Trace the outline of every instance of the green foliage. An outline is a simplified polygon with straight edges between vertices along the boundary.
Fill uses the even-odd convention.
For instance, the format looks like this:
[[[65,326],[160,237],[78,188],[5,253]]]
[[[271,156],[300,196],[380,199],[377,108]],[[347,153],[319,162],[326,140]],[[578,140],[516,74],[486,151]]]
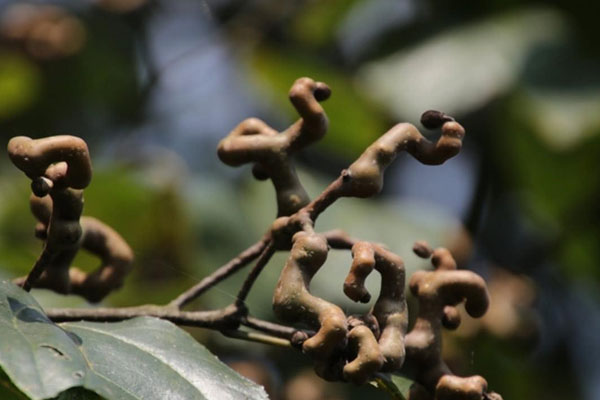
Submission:
[[[236,399],[242,397],[250,399],[267,399],[263,389],[240,376],[221,362],[188,334],[168,322],[152,318],[138,318],[118,323],[94,323],[86,322],[55,324],[50,321],[35,300],[28,293],[6,281],[0,282],[0,366],[18,389],[32,399],[52,398],[73,387],[82,387],[109,399],[192,399]],[[2,391],[18,399],[19,393],[7,380],[0,377]],[[90,395],[78,390],[60,396],[59,399],[91,399]]]
[[[37,68],[30,62],[16,54],[3,51],[0,51],[0,121],[22,111],[33,102],[37,94],[40,77]]]
[[[23,400],[28,398],[12,383],[10,379],[2,369],[0,369],[0,393],[4,400]]]
[[[526,96],[518,95],[511,98],[509,117],[510,130],[492,136],[498,164],[503,166],[511,186],[517,189],[529,216],[536,226],[544,230],[545,239],[557,243],[552,252],[561,262],[564,274],[568,279],[593,278],[597,280],[600,276],[594,260],[598,252],[598,236],[600,232],[597,226],[585,211],[594,207],[594,200],[600,189],[600,182],[597,178],[596,169],[590,167],[596,164],[600,150],[600,129],[596,128],[585,137],[579,138],[568,146],[557,146],[547,139],[547,135],[561,135],[561,126],[554,124],[555,132],[551,130],[544,130],[532,113]],[[511,162],[503,162],[509,153]]]
[[[332,42],[338,25],[344,19],[346,12],[358,1],[346,1],[335,1],[326,3],[316,2],[306,4],[292,22],[291,27],[291,31],[298,41],[311,45],[322,46]]]
[[[380,389],[386,392],[392,400],[407,400],[410,388],[414,381],[406,377],[398,375],[392,375],[390,376],[384,375],[377,377],[374,382],[374,385]]]
[[[93,182],[85,192],[84,214],[96,217],[113,227],[135,248],[136,256],[133,273],[125,287],[111,298],[112,303],[132,305],[139,297],[140,292],[151,292],[159,295],[150,300],[156,302],[167,301],[176,294],[174,290],[169,290],[167,283],[180,281],[195,255],[192,243],[194,236],[189,225],[189,217],[184,209],[182,197],[175,186],[153,184],[140,177],[139,170],[125,167],[113,167],[105,169],[97,168],[94,172]],[[42,249],[42,242],[32,235],[35,221],[29,210],[28,199],[31,189],[21,174],[12,174],[0,178],[0,254],[0,267],[17,275],[26,275]],[[98,258],[86,252],[79,252],[74,264],[88,272],[100,265]],[[160,281],[161,290],[157,292],[147,287]],[[192,276],[200,276],[201,272],[196,271]]]

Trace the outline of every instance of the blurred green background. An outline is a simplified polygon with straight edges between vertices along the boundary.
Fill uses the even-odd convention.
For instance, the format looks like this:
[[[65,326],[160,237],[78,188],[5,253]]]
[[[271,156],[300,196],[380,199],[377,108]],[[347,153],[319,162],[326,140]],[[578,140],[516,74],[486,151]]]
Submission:
[[[317,229],[343,228],[353,236],[385,243],[405,259],[409,272],[426,266],[409,252],[415,239],[452,248],[461,266],[475,270],[488,280],[493,304],[488,316],[477,322],[465,318],[460,331],[447,335],[445,353],[453,369],[460,374],[480,374],[506,399],[600,399],[600,343],[595,334],[600,328],[599,300],[600,214],[597,204],[600,192],[600,26],[590,4],[582,1],[489,1],[391,0],[315,1],[168,0],[0,1],[0,136],[3,146],[15,135],[39,137],[65,132],[85,138],[91,150],[95,176],[85,195],[85,212],[110,224],[126,238],[136,253],[135,268],[123,289],[110,296],[102,305],[165,303],[258,239],[276,215],[271,184],[252,180],[249,168],[232,169],[219,163],[215,151],[218,141],[243,119],[255,115],[280,131],[297,118],[286,94],[295,79],[305,75],[329,84],[334,94],[324,105],[331,124],[325,140],[298,156],[300,173],[309,193],[314,196],[376,138],[398,121],[416,122],[426,109],[439,109],[457,118],[468,130],[463,153],[440,167],[424,167],[403,154],[388,171],[384,192],[374,200],[342,200],[323,215]],[[193,330],[194,335],[222,358],[267,384],[274,399],[386,398],[374,389],[323,383],[306,371],[311,362],[298,353],[230,340],[209,331]],[[42,248],[33,236],[34,220],[28,209],[29,181],[4,158],[0,162],[0,277],[25,275]],[[365,311],[343,297],[342,282],[351,260],[348,253],[334,252],[312,283],[314,292],[352,311]],[[286,254],[273,258],[249,299],[251,313],[272,320],[271,295]],[[236,276],[201,298],[193,307],[217,307],[231,303],[243,276]],[[44,306],[88,306],[78,299],[36,290],[35,295]],[[76,264],[91,269],[98,263],[93,257],[81,253]],[[369,280],[372,293],[378,291],[378,276]]]

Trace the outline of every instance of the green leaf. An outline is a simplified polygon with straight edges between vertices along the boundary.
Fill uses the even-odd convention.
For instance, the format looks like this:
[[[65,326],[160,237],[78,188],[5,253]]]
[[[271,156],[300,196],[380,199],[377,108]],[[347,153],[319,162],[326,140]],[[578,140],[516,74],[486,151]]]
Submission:
[[[321,2],[308,3],[304,6],[296,17],[290,21],[291,23],[290,27],[292,32],[296,39],[307,44],[315,46],[321,46],[334,41],[336,30],[339,24],[344,18],[356,1],[338,1],[321,3]]]
[[[169,322],[153,318],[142,317],[118,323],[98,323],[82,322],[60,324],[67,330],[81,338],[82,342],[81,350],[88,362],[88,377],[84,386],[108,398],[130,399],[237,399],[241,398],[256,399],[267,399],[263,389],[243,378],[221,362],[188,334]]]
[[[0,365],[6,374],[21,391],[31,398],[37,399],[54,397],[67,388],[80,385],[82,380],[79,375],[84,373],[86,363],[82,354],[73,341],[75,337],[69,334],[53,323],[46,317],[41,308],[32,297],[21,289],[6,281],[1,281],[0,289]]]
[[[423,111],[430,109],[442,110],[456,117],[477,110],[510,90],[519,80],[523,64],[534,49],[563,37],[566,31],[564,17],[550,8],[531,8],[518,10],[465,24],[430,37],[420,43],[368,64],[360,69],[357,77],[379,103],[398,119],[416,122]]]
[[[392,382],[398,389],[403,395],[404,397],[408,397],[410,391],[410,387],[413,385],[414,381],[411,379],[405,376],[399,375],[391,375],[391,380]]]
[[[410,388],[414,381],[404,376],[396,375],[389,375],[379,374],[374,380],[372,384],[389,395],[391,399],[396,400],[406,400],[409,394]]]
[[[8,376],[0,368],[0,397],[4,400],[27,400],[28,398],[13,384]]]
[[[0,281],[0,366],[16,386],[28,396],[35,399],[52,398],[72,387],[83,387],[109,399],[266,399],[267,395],[261,387],[250,382],[222,363],[188,334],[171,323],[159,319],[144,317],[116,323],[94,323],[84,322],[55,324],[49,320],[32,296],[7,281]],[[92,398],[82,391],[75,391],[58,398]]]

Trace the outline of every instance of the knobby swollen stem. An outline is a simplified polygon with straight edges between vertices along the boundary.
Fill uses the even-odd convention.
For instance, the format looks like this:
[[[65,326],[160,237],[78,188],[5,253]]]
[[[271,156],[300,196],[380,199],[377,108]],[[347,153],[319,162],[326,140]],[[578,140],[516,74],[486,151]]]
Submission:
[[[327,84],[300,77],[292,87],[288,96],[301,118],[281,133],[253,117],[240,123],[218,146],[218,157],[230,166],[252,163],[256,179],[273,181],[277,201],[277,217],[261,239],[167,304],[117,308],[70,309],[47,309],[47,315],[55,322],[84,320],[111,322],[142,316],[161,318],[180,325],[214,329],[229,337],[300,349],[314,360],[316,373],[327,380],[342,380],[362,384],[384,373],[398,371],[407,363],[416,372],[417,381],[410,393],[413,400],[489,398],[500,399],[499,395],[487,391],[487,382],[480,376],[462,378],[453,374],[441,358],[441,328],[455,329],[460,322],[454,306],[465,301],[468,314],[479,318],[487,309],[489,300],[485,282],[471,271],[457,270],[453,257],[445,248],[433,249],[420,241],[413,250],[422,258],[431,258],[435,271],[415,273],[408,284],[420,305],[415,328],[407,332],[408,312],[405,297],[405,268],[401,258],[380,245],[352,238],[343,231],[315,232],[315,223],[320,214],[339,199],[345,197],[367,198],[381,192],[385,170],[400,152],[407,152],[424,164],[438,165],[460,152],[465,131],[453,118],[437,111],[426,111],[420,121],[428,129],[441,129],[441,137],[435,142],[428,141],[414,125],[398,123],[373,143],[318,196],[311,201],[297,176],[292,160],[293,154],[323,137],[328,127],[328,119],[320,103],[332,94]],[[82,190],[91,179],[91,166],[86,144],[72,135],[37,140],[21,137],[10,140],[9,151],[12,161],[32,179],[32,209],[39,221],[38,236],[46,241],[44,250],[28,277],[17,280],[26,290],[29,286],[50,288],[59,292],[78,294],[96,302],[120,285],[129,268],[132,252],[116,232],[103,225],[88,223],[82,216]],[[380,294],[372,309],[364,315],[346,315],[340,307],[310,293],[310,281],[325,262],[330,248],[351,250],[353,262],[344,284],[344,293],[354,301],[369,302],[370,295],[364,286],[365,279],[375,269],[382,277]],[[283,325],[251,317],[245,302],[257,278],[276,251],[289,251],[289,257],[281,273],[273,298],[275,316],[291,325]],[[233,304],[219,310],[187,311],[182,309],[220,282],[254,262]],[[104,263],[95,274],[85,274],[70,265],[80,247],[99,255]],[[299,324],[309,326],[308,330],[294,328]]]

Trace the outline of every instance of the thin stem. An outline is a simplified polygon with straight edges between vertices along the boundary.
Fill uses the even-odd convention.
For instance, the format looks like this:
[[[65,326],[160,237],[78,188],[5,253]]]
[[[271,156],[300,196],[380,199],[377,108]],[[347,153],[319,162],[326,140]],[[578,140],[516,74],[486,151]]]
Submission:
[[[22,286],[23,290],[29,292],[35,283],[40,277],[42,274],[48,267],[51,263],[54,256],[55,255],[49,252],[47,246],[45,246],[42,252],[31,270],[24,280]]]
[[[246,279],[237,297],[236,305],[242,305],[245,301],[250,290],[258,276],[275,251],[270,232],[268,232],[261,240],[250,247],[226,264],[222,266],[210,275],[191,288],[187,290],[168,304],[170,306],[181,308],[197,298],[203,293],[215,285],[239,270],[260,255],[260,257],[255,266]],[[317,217],[328,207],[343,195],[342,191],[345,173],[343,173],[334,181],[316,198],[304,207],[296,212],[294,215],[300,215],[304,214],[309,216],[311,226],[313,225]],[[290,222],[294,219],[290,217]]]
[[[77,308],[48,309],[45,314],[54,322],[67,322],[85,320],[99,322],[116,322],[141,316],[147,316],[159,318],[170,321],[178,325],[198,327],[218,330],[226,336],[239,339],[286,347],[291,347],[289,339],[297,329],[250,317],[245,319],[239,308],[233,305],[219,310],[189,312],[168,306],[144,305],[135,307],[111,308],[89,308],[85,309]],[[236,330],[241,323],[246,326],[271,334]]]
[[[225,330],[220,332],[225,336],[229,337],[266,344],[279,346],[282,347],[292,347],[289,340],[278,337],[267,335],[260,333],[237,330],[229,331]]]
[[[281,338],[290,339],[298,330],[292,327],[282,325],[259,319],[254,317],[249,316],[242,320],[241,324],[250,328],[264,332]]]
[[[338,199],[342,196],[344,174],[344,170],[341,175],[328,186],[324,191],[301,210],[298,212],[307,211],[313,223],[321,213]]]
[[[187,290],[171,301],[168,305],[172,307],[181,308],[197,298],[209,289],[230,276],[245,266],[260,255],[271,241],[269,235],[265,235],[262,239],[245,250],[236,257],[216,270],[210,275],[201,280],[199,283]]]
[[[262,253],[256,263],[254,267],[248,275],[242,286],[242,287],[238,293],[237,298],[235,303],[237,307],[243,306],[248,295],[254,283],[263,269],[271,258],[275,251],[275,247],[273,242],[268,242]]]

